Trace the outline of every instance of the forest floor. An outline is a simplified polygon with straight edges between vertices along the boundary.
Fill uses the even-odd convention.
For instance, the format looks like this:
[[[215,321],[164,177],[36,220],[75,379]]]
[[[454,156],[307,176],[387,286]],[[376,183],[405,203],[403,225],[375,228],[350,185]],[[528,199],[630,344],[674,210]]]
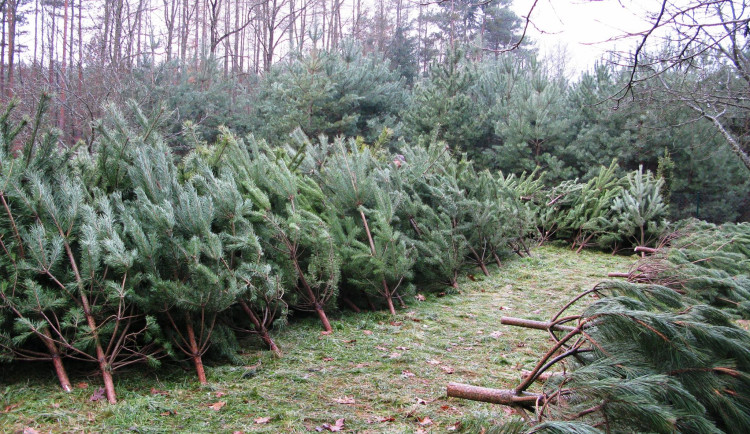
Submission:
[[[605,279],[609,271],[627,271],[636,258],[592,252],[577,254],[565,248],[545,247],[534,250],[531,257],[511,260],[501,268],[491,268],[492,277],[462,281],[459,293],[441,295],[419,290],[420,297],[408,301],[408,306],[393,317],[384,312],[342,313],[333,316],[333,334],[323,335],[315,318],[294,318],[290,326],[273,334],[284,355],[280,360],[262,350],[254,338],[248,340],[241,356],[243,364],[207,366],[209,386],[199,386],[192,371],[168,366],[156,371],[141,367],[115,374],[119,402],[115,405],[93,400],[101,381],[90,371],[72,369],[73,392],[67,395],[58,388],[52,369],[45,364],[6,365],[0,368],[0,433],[31,428],[37,432],[313,432],[343,424],[342,432],[387,433],[466,431],[473,432],[514,417],[506,407],[446,397],[446,385],[453,381],[488,387],[509,388],[518,384],[522,370],[531,370],[540,355],[550,346],[546,332],[501,326],[500,316],[545,320],[575,294]]]

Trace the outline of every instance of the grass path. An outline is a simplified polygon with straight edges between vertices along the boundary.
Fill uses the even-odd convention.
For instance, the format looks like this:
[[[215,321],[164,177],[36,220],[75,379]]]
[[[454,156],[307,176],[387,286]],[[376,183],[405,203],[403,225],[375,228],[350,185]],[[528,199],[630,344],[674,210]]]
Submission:
[[[445,397],[445,386],[452,381],[499,388],[516,386],[522,369],[531,369],[550,341],[543,332],[501,326],[498,319],[505,315],[544,320],[574,294],[605,279],[608,271],[626,271],[635,259],[588,252],[576,254],[562,248],[546,247],[535,250],[532,257],[510,261],[505,267],[491,270],[494,276],[473,282],[467,279],[461,286],[461,293],[439,297],[425,292],[426,301],[413,300],[395,318],[383,313],[344,313],[334,318],[332,335],[322,335],[314,319],[299,320],[274,336],[285,354],[282,359],[274,359],[269,352],[257,349],[253,340],[242,356],[245,364],[208,367],[209,386],[199,387],[191,372],[173,368],[152,372],[143,368],[122,373],[115,377],[120,403],[114,406],[89,401],[100,380],[79,372],[71,379],[77,387],[71,395],[59,392],[51,369],[45,365],[0,367],[0,432],[12,432],[29,426],[40,432],[122,432],[307,432],[344,418],[344,431],[366,433],[447,432],[461,420],[465,427],[510,417],[503,407]]]

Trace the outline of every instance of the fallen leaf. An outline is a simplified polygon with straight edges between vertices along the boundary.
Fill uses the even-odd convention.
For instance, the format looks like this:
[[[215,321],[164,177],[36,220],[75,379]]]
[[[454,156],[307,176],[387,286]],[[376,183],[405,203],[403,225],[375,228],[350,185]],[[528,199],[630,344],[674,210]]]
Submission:
[[[371,365],[368,363],[357,363],[359,364],[355,365],[355,368],[359,368],[368,367]]]
[[[254,419],[254,423],[257,424],[266,424],[269,422],[271,418],[269,417],[262,417]]]
[[[340,398],[335,398],[334,401],[340,404],[355,404],[355,400],[354,397],[346,396],[344,396]]]
[[[233,431],[233,434],[244,434],[244,431]]]
[[[505,406],[504,405],[503,410],[507,415],[512,415],[514,414],[514,410],[512,408]]]
[[[404,351],[409,350],[409,348],[401,346],[397,346],[399,347],[396,347],[396,349]]]
[[[403,370],[405,371],[402,371],[401,376],[407,378],[416,376],[415,375],[415,374],[407,370]]]
[[[440,367],[445,373],[450,374],[454,373],[454,369],[452,367],[443,365],[445,366],[443,366]]]
[[[404,323],[400,321],[392,321],[391,323],[390,321],[390,325],[395,326],[397,327],[402,325]]]
[[[327,430],[333,432],[337,432],[342,430],[344,425],[344,419],[342,418],[343,419],[338,419],[333,425],[326,423],[325,423],[320,426],[315,428],[317,430],[316,431],[320,432],[324,430]]]
[[[344,420],[342,417],[341,419],[337,419],[335,423],[330,429],[330,431],[334,432],[341,431],[343,428],[344,424]]]
[[[490,333],[490,336],[494,338],[500,338],[502,336],[502,332],[498,331],[494,331]]]
[[[467,277],[472,281],[476,281],[476,279],[475,275],[471,274],[467,274]]]
[[[323,358],[323,361],[329,362],[330,361],[334,361],[335,359],[330,357],[327,357]]]
[[[428,404],[426,403],[428,402],[418,397],[416,398],[417,404],[424,405]]]
[[[444,405],[440,407],[442,409],[440,410],[446,411],[451,408],[449,405]]]
[[[428,364],[437,365],[441,364],[441,361],[433,359],[427,361]]]
[[[417,422],[422,426],[428,426],[432,424],[434,422],[427,416]]]
[[[343,342],[347,344],[352,344],[357,342],[357,340],[355,339],[350,339],[352,340],[347,340]]]
[[[53,408],[58,409],[62,406],[58,403],[52,403],[51,406]]]
[[[8,405],[5,407],[3,412],[6,413],[7,413],[20,406],[20,404],[16,403],[14,404]]]
[[[417,318],[412,318],[413,323],[414,322],[417,322],[418,323],[422,321],[421,319]]]
[[[393,417],[384,417],[379,420],[379,422],[383,423],[384,422],[394,422],[395,420],[395,418]]]
[[[484,334],[483,330],[477,330],[476,334]]]
[[[99,388],[89,399],[89,401],[94,402],[98,401],[104,398],[105,393],[105,389],[103,388]]]
[[[459,429],[461,424],[461,422],[459,421],[447,427],[447,431],[455,431]]]
[[[152,387],[150,393],[153,395],[157,395],[168,396],[168,392],[160,390],[153,388]]]
[[[419,301],[425,301],[426,299],[426,298],[423,294],[419,293],[414,297]]]
[[[23,434],[39,434],[39,432],[32,428],[28,427],[24,427],[22,433]]]
[[[372,335],[373,333],[373,332],[369,330],[365,330],[364,329],[363,334],[368,335]]]
[[[84,382],[80,382],[76,384],[76,387],[80,389],[84,389],[88,388],[88,383]]]
[[[512,308],[510,307],[505,306],[501,306],[500,305],[499,310],[512,310]],[[538,310],[534,313],[539,313],[540,311]]]
[[[382,346],[376,346],[375,348],[381,351],[389,351],[388,349]]]
[[[159,414],[162,416],[178,415],[176,414],[178,413],[174,410],[169,410],[167,411]]]
[[[219,398],[226,395],[227,393],[223,391],[217,391],[215,394],[216,397]]]
[[[401,353],[400,353],[395,352],[391,353],[388,357],[392,359],[395,358],[397,358],[401,356]]]
[[[208,405],[213,411],[218,411],[222,409],[226,404],[226,402],[222,401],[221,401]]]

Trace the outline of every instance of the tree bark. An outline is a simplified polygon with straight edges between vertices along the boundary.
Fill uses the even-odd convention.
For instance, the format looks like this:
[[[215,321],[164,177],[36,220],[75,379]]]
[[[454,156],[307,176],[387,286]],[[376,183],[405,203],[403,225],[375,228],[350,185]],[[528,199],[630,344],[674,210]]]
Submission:
[[[447,387],[447,397],[453,397],[497,404],[530,408],[534,408],[539,403],[545,400],[545,395],[523,392],[519,394],[512,390],[487,388],[458,383],[449,383]]]
[[[575,330],[575,327],[555,324],[554,325],[550,322],[530,320],[511,317],[501,317],[501,324],[541,330],[549,330],[550,328],[553,330],[569,332]]]
[[[361,309],[348,298],[346,297],[342,297],[341,299],[343,303],[353,311],[356,313],[361,313]]]
[[[269,348],[277,357],[281,357],[282,353],[281,351],[270,336],[267,328],[263,325],[258,317],[244,300],[240,300],[240,305],[244,311],[250,319],[259,335],[264,342]]]
[[[72,391],[72,387],[65,369],[58,349],[48,329],[45,329],[42,333],[44,336],[43,341],[51,357],[54,368],[63,390],[68,393]]]
[[[483,261],[476,250],[473,247],[469,246],[470,251],[471,250],[472,254],[475,258],[485,276],[490,276],[490,274]]]
[[[653,254],[659,252],[660,249],[643,246],[642,245],[640,246],[636,246],[634,250],[636,251],[634,252],[639,252]]]
[[[185,316],[186,326],[188,337],[188,344],[190,345],[191,357],[194,363],[199,381],[202,384],[207,384],[206,376],[198,344],[195,335],[190,314],[186,312]]]

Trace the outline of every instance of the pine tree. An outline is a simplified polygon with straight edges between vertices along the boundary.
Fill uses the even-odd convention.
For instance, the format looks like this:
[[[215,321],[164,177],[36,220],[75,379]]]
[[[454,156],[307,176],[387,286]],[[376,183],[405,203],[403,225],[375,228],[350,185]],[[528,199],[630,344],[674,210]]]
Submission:
[[[193,153],[187,156],[182,165],[183,177],[191,179],[200,185],[203,192],[211,196],[217,212],[214,227],[224,241],[225,253],[228,257],[223,263],[228,272],[232,273],[240,286],[244,285],[246,289],[238,301],[239,308],[252,323],[253,330],[274,353],[281,356],[281,351],[269,334],[272,327],[286,321],[288,307],[284,299],[284,288],[283,275],[268,263],[268,252],[264,248],[261,236],[263,222],[256,216],[270,207],[270,198],[256,184],[257,168],[264,164],[257,160],[253,160],[242,142],[226,129],[222,128],[217,143],[211,146],[201,146]]]
[[[474,66],[462,60],[464,53],[460,50],[447,52],[444,62],[436,62],[431,66],[429,79],[417,85],[410,103],[403,115],[407,136],[416,141],[420,138],[426,139],[441,140],[460,151],[478,154],[477,146],[492,132],[487,120],[488,108],[478,106],[476,102],[477,97],[472,92],[477,79],[477,74]]]
[[[414,259],[414,248],[395,228],[396,211],[401,199],[387,190],[387,172],[379,171],[375,160],[367,147],[358,147],[356,141],[351,140],[346,145],[343,139],[336,139],[334,146],[336,151],[322,171],[321,186],[325,194],[326,202],[331,208],[328,219],[336,242],[342,249],[343,279],[366,293],[378,294],[384,299],[391,313],[395,314],[393,298],[399,298],[399,291],[407,290]]]
[[[36,143],[38,126],[35,121],[34,131],[18,156],[2,155],[2,190],[0,194],[8,225],[2,224],[3,258],[1,265],[9,278],[0,285],[3,305],[15,318],[11,349],[17,357],[52,360],[62,387],[69,392],[70,384],[62,363],[63,356],[97,363],[104,382],[104,389],[109,403],[117,402],[111,371],[119,367],[139,361],[156,362],[146,336],[154,327],[153,321],[134,311],[131,298],[133,253],[125,248],[119,238],[119,224],[114,216],[110,199],[94,186],[86,187],[72,168],[70,151],[56,151],[54,134],[46,134]],[[43,354],[24,344],[34,336],[43,343],[47,353]],[[41,108],[36,119],[41,118]]]
[[[626,178],[627,185],[620,192],[611,205],[615,229],[611,232],[616,232],[621,238],[630,240],[640,246],[644,246],[659,239],[666,226],[665,218],[668,211],[660,193],[664,180],[655,178],[650,172],[644,173],[642,165],[638,171],[631,172]]]
[[[179,182],[178,169],[172,160],[173,155],[162,141],[157,140],[150,146],[142,146],[133,150],[133,163],[127,170],[135,191],[135,199],[121,203],[120,212],[123,216],[127,244],[137,251],[136,269],[139,277],[138,297],[142,310],[160,316],[175,347],[188,356],[194,365],[200,382],[207,383],[202,357],[209,347],[218,316],[234,304],[248,289],[247,276],[242,279],[237,275],[240,270],[228,266],[232,255],[249,252],[257,258],[257,241],[248,235],[251,228],[246,221],[241,221],[238,229],[247,231],[233,238],[217,229],[217,207],[212,197],[205,191],[211,189],[217,195],[232,194],[234,187],[230,181],[222,183],[197,176],[184,182]],[[244,201],[232,205],[242,213],[248,213],[252,205]],[[214,190],[222,187],[229,193]]]

